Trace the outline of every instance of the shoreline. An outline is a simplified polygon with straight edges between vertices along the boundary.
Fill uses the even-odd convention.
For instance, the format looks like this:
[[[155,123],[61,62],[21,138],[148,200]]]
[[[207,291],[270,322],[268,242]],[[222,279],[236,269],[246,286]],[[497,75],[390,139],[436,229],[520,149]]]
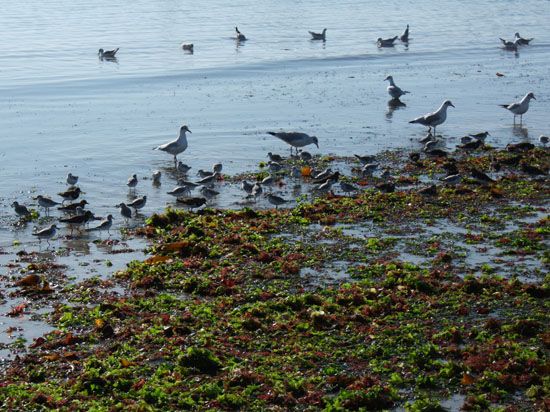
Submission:
[[[451,398],[467,411],[516,405],[534,411],[548,400],[548,388],[541,376],[548,357],[548,322],[544,301],[548,298],[547,255],[543,247],[548,241],[548,177],[530,176],[521,171],[525,163],[547,170],[550,161],[548,148],[537,148],[516,152],[487,147],[473,153],[452,153],[464,181],[455,186],[438,183],[437,195],[423,195],[418,190],[438,181],[448,159],[422,157],[412,162],[400,151],[377,155],[391,168],[395,190],[386,193],[375,187],[384,179],[357,175],[359,164],[350,158],[315,157],[314,167],[346,164],[360,193],[352,196],[330,195],[301,201],[287,209],[173,211],[152,215],[137,233],[151,240],[151,256],[106,279],[91,279],[50,292],[48,270],[39,275],[39,283],[18,286],[17,293],[47,302],[50,293],[65,295],[48,319],[56,329],[35,342],[2,370],[0,400],[14,410],[43,406],[47,408],[105,409],[116,403],[125,408],[260,409],[354,409],[383,410],[403,407],[415,411]],[[491,173],[497,182],[485,186],[467,175],[472,166]],[[310,186],[307,175],[299,184]],[[499,164],[499,172],[490,171]]]

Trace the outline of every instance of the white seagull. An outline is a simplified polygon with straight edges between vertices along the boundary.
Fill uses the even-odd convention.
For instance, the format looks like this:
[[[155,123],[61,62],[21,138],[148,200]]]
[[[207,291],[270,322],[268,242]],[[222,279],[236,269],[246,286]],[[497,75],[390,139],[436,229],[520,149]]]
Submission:
[[[292,147],[295,147],[297,153],[297,148],[307,146],[305,145],[314,144],[319,148],[317,136],[311,136],[305,133],[299,132],[269,132],[267,133],[278,138],[282,140],[291,146],[291,155],[292,153]]]
[[[522,97],[521,101],[510,104],[501,104],[500,106],[508,110],[514,114],[514,124],[517,115],[520,115],[520,123],[522,123],[522,115],[528,111],[529,107],[529,103],[531,99],[536,99],[533,93],[531,92]]]
[[[417,123],[426,126],[434,128],[433,135],[435,136],[437,126],[445,122],[447,117],[447,108],[450,106],[455,107],[450,100],[445,100],[439,108],[435,112],[429,113],[412,120],[408,123]]]
[[[393,77],[390,75],[385,78],[385,81],[389,81],[391,83],[390,84],[387,88],[388,94],[394,99],[398,99],[403,95],[411,93],[409,91],[405,91],[403,90],[394,83]]]
[[[188,145],[186,136],[186,132],[193,133],[189,130],[187,125],[183,125],[180,129],[179,135],[177,139],[167,143],[159,146],[154,149],[163,151],[173,155],[174,157],[174,162],[177,166],[177,155],[183,152],[187,149]]]

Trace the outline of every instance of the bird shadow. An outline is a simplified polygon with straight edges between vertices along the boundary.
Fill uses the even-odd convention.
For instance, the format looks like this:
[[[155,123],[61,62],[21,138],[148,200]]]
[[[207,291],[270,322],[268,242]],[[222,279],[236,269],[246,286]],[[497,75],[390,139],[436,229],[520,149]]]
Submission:
[[[403,108],[406,107],[406,104],[402,102],[399,98],[394,98],[396,99],[390,99],[387,103],[387,105],[388,109],[386,113],[386,117],[387,119],[391,119],[395,110],[398,110]]]
[[[528,128],[524,127],[520,124],[517,124],[513,126],[512,132],[514,136],[520,137],[525,139],[529,139]]]
[[[117,57],[99,57],[99,58],[103,63],[103,61],[110,62],[117,64],[118,64],[118,60]]]

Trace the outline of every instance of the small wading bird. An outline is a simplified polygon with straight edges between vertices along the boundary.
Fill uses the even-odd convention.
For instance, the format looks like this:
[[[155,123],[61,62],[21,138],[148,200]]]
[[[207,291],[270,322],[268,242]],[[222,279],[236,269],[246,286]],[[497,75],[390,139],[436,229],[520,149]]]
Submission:
[[[109,214],[106,219],[102,220],[98,226],[91,228],[86,229],[86,231],[101,231],[106,230],[110,235],[110,228],[112,227],[113,215]]]
[[[38,201],[39,206],[43,207],[45,209],[45,213],[48,214],[50,208],[51,208],[57,205],[61,205],[62,204],[49,198],[41,195],[39,195],[34,199]]]
[[[71,186],[76,184],[78,181],[79,177],[74,175],[71,174],[73,173],[68,173],[66,180],[67,184],[71,185]]]
[[[408,123],[417,123],[429,127],[433,128],[433,135],[435,136],[437,126],[445,122],[447,117],[447,108],[450,106],[455,107],[450,100],[445,100],[439,108],[435,112],[429,113],[412,120]]]
[[[531,99],[537,100],[534,95],[531,91],[523,97],[520,101],[510,104],[501,104],[500,106],[508,110],[514,114],[514,125],[517,114],[520,116],[520,125],[522,122],[522,116],[528,111],[529,107],[529,103]]]
[[[32,235],[38,237],[40,243],[42,239],[45,239],[49,246],[49,239],[51,239],[55,235],[58,228],[55,224],[53,224],[48,227],[42,229],[36,230],[36,231],[32,233]]]
[[[321,33],[320,33],[309,31],[310,36],[311,34],[312,40],[321,40],[325,41],[326,39],[326,33],[327,29],[325,27]]]
[[[30,215],[31,213],[27,208],[26,206],[20,204],[16,201],[14,201],[11,205],[14,209],[16,214],[21,217],[26,217]]]
[[[296,153],[298,153],[298,148],[306,146],[310,144],[314,144],[319,148],[317,136],[311,136],[305,133],[297,132],[269,132],[267,133],[280,139],[291,146],[291,156],[292,154],[292,147],[296,147]]]
[[[186,132],[193,133],[189,130],[187,125],[183,125],[180,129],[178,138],[177,139],[157,147],[153,150],[159,150],[174,155],[174,163],[176,167],[178,165],[177,160],[177,155],[183,152],[187,149],[188,145],[186,136]]]

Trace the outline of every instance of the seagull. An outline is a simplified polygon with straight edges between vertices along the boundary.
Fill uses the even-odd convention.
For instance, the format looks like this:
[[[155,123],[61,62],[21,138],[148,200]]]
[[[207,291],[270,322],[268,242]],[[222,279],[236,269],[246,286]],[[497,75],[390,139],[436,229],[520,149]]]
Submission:
[[[394,42],[397,40],[398,36],[394,36],[393,38],[384,39],[380,38],[377,39],[377,45],[379,48],[384,47],[392,47],[394,46]]]
[[[46,215],[49,211],[49,208],[51,208],[57,205],[61,205],[62,204],[49,198],[41,195],[38,195],[35,199],[37,200],[39,205],[45,209]]]
[[[388,94],[394,99],[398,99],[403,95],[408,94],[411,92],[402,90],[402,89],[395,85],[393,78],[391,75],[390,75],[385,78],[385,81],[389,81],[391,83],[390,84],[387,88]]]
[[[161,175],[162,175],[161,171],[157,170],[154,170],[152,176],[152,181],[153,185],[159,185],[161,184],[160,179],[161,181]]]
[[[436,127],[441,124],[444,123],[447,117],[447,108],[450,106],[455,107],[450,100],[445,100],[439,108],[435,112],[429,113],[423,116],[421,116],[409,122],[410,123],[416,123],[421,124],[425,126],[432,127],[434,130],[433,135],[435,136],[436,131]]]
[[[130,189],[135,191],[135,187],[136,187],[138,183],[138,179],[136,174],[134,174],[128,179],[127,184],[127,185]]]
[[[408,23],[404,32],[403,32],[399,38],[400,38],[401,42],[406,43],[408,43],[409,39],[409,27]]]
[[[118,52],[119,48],[117,48],[113,50],[105,50],[101,48],[100,48],[98,52],[99,57],[102,58],[108,59],[112,59],[116,58],[116,53]]]
[[[502,38],[499,38],[503,44],[504,48],[504,49],[517,52],[518,48],[518,42],[517,38],[515,41],[508,41]]]
[[[30,215],[31,213],[27,208],[26,206],[20,204],[16,201],[14,201],[11,205],[14,209],[17,215],[22,217],[26,217]]]
[[[76,184],[78,181],[79,177],[74,175],[73,175],[69,172],[66,179],[67,184],[71,185],[71,186]]]
[[[268,200],[268,202],[275,206],[276,209],[278,209],[278,206],[284,204],[288,202],[289,201],[279,196],[275,195],[271,193],[267,193],[266,196]]]
[[[112,228],[113,215],[109,214],[106,219],[102,220],[98,226],[91,228],[86,229],[86,231],[100,231],[107,230],[108,234],[109,233],[111,226]]]
[[[531,92],[522,97],[521,101],[510,104],[501,104],[500,106],[508,110],[514,114],[514,125],[515,121],[517,115],[520,115],[520,125],[522,122],[522,116],[528,111],[529,107],[529,103],[531,99],[536,99],[533,93]]]
[[[116,206],[116,207],[120,208],[120,212],[123,217],[124,217],[126,221],[132,217],[132,212],[130,208],[124,203],[121,203]]]
[[[137,211],[145,206],[147,198],[148,197],[144,195],[143,197],[139,197],[135,199],[130,203],[129,202],[128,207],[132,208],[136,211],[135,212],[137,216]]]
[[[243,34],[239,31],[237,26],[235,27],[236,35],[236,40],[239,41],[246,41],[247,39],[244,34]]]
[[[532,39],[534,38],[522,38],[518,32],[516,32],[515,35],[515,42],[520,45],[529,45],[530,41],[534,40]]]
[[[63,202],[70,200],[76,200],[79,196],[81,192],[81,190],[78,186],[73,188],[66,190],[68,191],[58,193],[58,195],[64,198]]]
[[[310,144],[314,144],[319,148],[317,136],[311,136],[305,133],[299,132],[269,132],[267,133],[278,138],[282,140],[291,146],[291,156],[292,154],[292,147],[295,147],[297,153],[297,148],[306,146]]]
[[[177,155],[183,152],[187,149],[188,145],[186,136],[186,132],[193,133],[189,130],[187,125],[183,125],[180,129],[179,136],[177,139],[167,143],[159,146],[154,149],[157,150],[163,151],[173,155],[174,157],[174,164],[177,165]]]
[[[49,245],[49,239],[56,235],[56,230],[59,228],[55,225],[57,224],[53,224],[48,227],[38,230],[32,233],[33,236],[37,236],[40,242],[41,242],[42,239],[46,239]]]
[[[194,49],[194,45],[191,43],[183,43],[182,42],[181,47],[184,51],[187,51],[193,53]]]
[[[180,161],[178,161],[177,166],[177,171],[183,174],[187,174],[187,173],[191,168],[191,167],[185,164]]]
[[[318,33],[310,31],[309,32],[310,36],[311,34],[312,40],[321,40],[325,41],[326,39],[326,33],[327,29],[325,27],[321,33]]]

